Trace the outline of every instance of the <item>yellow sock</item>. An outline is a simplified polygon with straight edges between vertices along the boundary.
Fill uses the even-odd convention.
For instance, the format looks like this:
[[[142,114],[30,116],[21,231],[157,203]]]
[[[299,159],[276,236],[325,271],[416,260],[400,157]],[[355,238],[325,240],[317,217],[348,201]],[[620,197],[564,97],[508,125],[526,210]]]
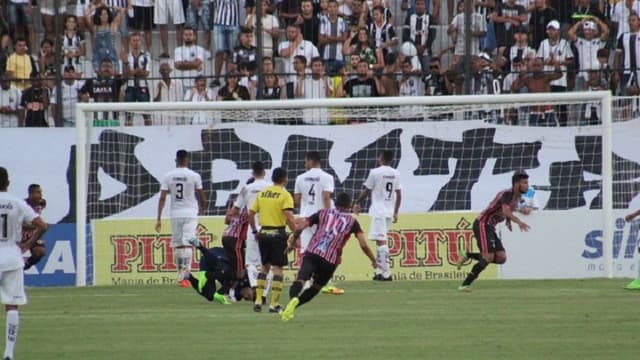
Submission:
[[[274,275],[272,280],[271,291],[271,307],[275,307],[279,305],[280,296],[282,289],[282,283],[283,279],[282,275]]]
[[[260,273],[258,275],[256,291],[255,303],[258,304],[262,304],[262,299],[266,283],[266,274]]]

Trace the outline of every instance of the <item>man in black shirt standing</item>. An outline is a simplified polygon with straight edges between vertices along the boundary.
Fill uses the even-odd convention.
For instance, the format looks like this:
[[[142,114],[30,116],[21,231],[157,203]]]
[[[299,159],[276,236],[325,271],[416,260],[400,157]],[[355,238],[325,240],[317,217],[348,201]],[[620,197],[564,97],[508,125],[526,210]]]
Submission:
[[[123,84],[122,80],[114,75],[113,65],[109,59],[103,59],[100,64],[99,70],[96,78],[87,80],[84,85],[80,90],[81,101],[88,102],[90,98],[95,102],[116,102],[120,101],[120,90]],[[118,111],[111,112],[94,113],[94,126],[119,126]]]
[[[47,127],[49,126],[46,120],[46,110],[49,105],[49,100],[48,91],[41,80],[40,75],[36,73],[31,75],[31,86],[22,93],[21,102],[21,106],[24,112],[24,127]]]

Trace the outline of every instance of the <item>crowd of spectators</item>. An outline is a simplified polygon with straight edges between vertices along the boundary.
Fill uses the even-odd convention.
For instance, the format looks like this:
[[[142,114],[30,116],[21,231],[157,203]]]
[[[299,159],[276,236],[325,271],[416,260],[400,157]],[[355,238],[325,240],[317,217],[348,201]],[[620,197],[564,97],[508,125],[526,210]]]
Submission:
[[[640,0],[471,0],[472,8],[467,11],[464,0],[263,0],[260,20],[253,0],[5,0],[0,15],[0,126],[74,126],[74,107],[77,102],[226,101],[261,99],[448,95],[518,93],[610,90],[616,95],[640,95],[638,64],[640,60]],[[540,107],[530,111],[538,124],[566,125],[570,121],[567,107]],[[96,114],[95,125],[132,124],[133,116],[116,113]],[[302,120],[313,123],[328,123],[332,121],[326,112],[314,112]],[[145,125],[183,120],[168,115],[141,118]],[[586,109],[577,120],[592,123],[599,121],[599,110]],[[211,122],[205,115],[188,120],[197,124]],[[502,116],[502,121],[517,123],[517,116]],[[262,51],[256,49],[257,37],[261,37]],[[153,46],[154,37],[159,37],[160,45]],[[468,22],[472,31],[465,31]]]

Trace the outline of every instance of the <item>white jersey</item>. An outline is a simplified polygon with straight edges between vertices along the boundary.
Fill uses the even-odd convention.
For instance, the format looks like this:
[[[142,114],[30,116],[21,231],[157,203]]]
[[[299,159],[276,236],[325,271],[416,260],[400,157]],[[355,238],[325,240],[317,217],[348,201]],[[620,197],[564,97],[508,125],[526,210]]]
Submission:
[[[198,216],[198,204],[195,193],[198,190],[203,189],[201,176],[192,170],[185,167],[179,167],[172,170],[165,175],[162,181],[161,190],[165,190],[169,191],[171,202],[171,218],[194,218]]]
[[[39,216],[25,201],[5,192],[0,192],[0,272],[20,269],[24,267],[24,263],[21,250],[18,244],[22,241],[22,227],[24,222],[30,222]]]
[[[242,209],[245,207],[249,208],[255,200],[260,191],[267,187],[272,185],[271,182],[264,179],[259,179],[243,187],[234,204],[234,207],[237,207],[238,209]]]
[[[313,168],[298,176],[297,176],[294,189],[294,194],[301,194],[300,211],[300,216],[307,217],[312,215],[320,210],[324,208],[323,201],[323,192],[327,191],[333,194],[334,190],[334,177],[319,168]]]
[[[379,218],[390,218],[393,216],[396,199],[396,190],[401,190],[400,177],[399,171],[389,166],[383,165],[371,170],[364,184],[365,187],[371,191],[371,205],[369,209],[369,213],[372,217]]]

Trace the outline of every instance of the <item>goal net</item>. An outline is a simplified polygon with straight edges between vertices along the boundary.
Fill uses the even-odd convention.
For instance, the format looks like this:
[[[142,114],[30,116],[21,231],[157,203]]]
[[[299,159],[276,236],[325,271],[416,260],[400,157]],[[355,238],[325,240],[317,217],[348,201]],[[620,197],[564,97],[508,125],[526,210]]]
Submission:
[[[304,158],[307,151],[319,151],[323,160],[322,167],[335,177],[336,193],[345,192],[357,197],[369,171],[377,165],[377,159],[382,150],[393,150],[395,157],[393,165],[401,171],[404,196],[401,213],[413,213],[482,210],[499,190],[510,186],[510,178],[515,170],[524,169],[530,174],[530,184],[536,189],[538,206],[543,210],[600,209],[606,214],[598,218],[603,254],[611,253],[616,225],[615,209],[625,210],[636,205],[640,172],[631,137],[638,127],[635,99],[612,99],[608,92],[482,96],[378,98],[234,102],[79,104],[77,108],[76,209],[78,228],[78,269],[87,271],[79,276],[79,284],[93,284],[95,275],[91,221],[103,219],[150,218],[155,216],[161,176],[173,167],[176,149],[191,151],[191,168],[202,175],[207,201],[205,214],[209,216],[224,215],[229,201],[250,178],[252,162],[262,161],[268,171],[280,165],[289,171],[288,189],[292,191],[295,177],[304,172]],[[612,275],[613,259],[604,255],[604,275]],[[127,117],[133,118],[134,126],[122,126]],[[151,119],[153,126],[140,126],[145,119]],[[614,135],[622,140],[612,142]]]

